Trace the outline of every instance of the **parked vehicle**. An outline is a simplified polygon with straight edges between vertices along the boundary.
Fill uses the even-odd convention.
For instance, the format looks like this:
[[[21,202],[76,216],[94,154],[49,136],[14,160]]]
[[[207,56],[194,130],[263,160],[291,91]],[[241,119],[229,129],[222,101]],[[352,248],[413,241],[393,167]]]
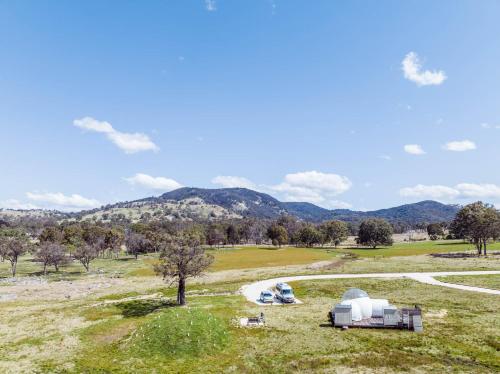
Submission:
[[[266,290],[261,292],[259,300],[263,303],[273,303],[274,299],[274,296],[272,292],[268,290]]]
[[[284,283],[278,283],[276,286],[276,295],[277,299],[284,303],[293,303],[295,302],[295,298],[293,292],[293,290],[288,284]]]

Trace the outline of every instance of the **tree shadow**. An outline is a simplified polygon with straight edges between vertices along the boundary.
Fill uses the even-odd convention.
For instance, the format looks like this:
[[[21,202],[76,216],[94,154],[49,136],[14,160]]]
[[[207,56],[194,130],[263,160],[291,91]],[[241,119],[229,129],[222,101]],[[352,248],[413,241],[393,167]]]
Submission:
[[[135,300],[119,303],[115,305],[121,310],[121,314],[126,318],[135,317],[142,317],[147,315],[160,309],[177,306],[177,304],[171,300],[159,299],[155,300]]]
[[[323,323],[319,324],[319,327],[326,328],[331,328],[335,327],[331,324],[333,323]]]

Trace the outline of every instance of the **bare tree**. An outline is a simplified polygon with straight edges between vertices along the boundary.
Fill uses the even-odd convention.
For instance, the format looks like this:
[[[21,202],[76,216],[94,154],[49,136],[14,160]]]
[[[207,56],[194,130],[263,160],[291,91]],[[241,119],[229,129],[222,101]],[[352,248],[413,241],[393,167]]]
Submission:
[[[85,245],[78,247],[73,255],[75,259],[76,259],[82,263],[86,270],[88,272],[90,268],[90,262],[95,259],[98,255],[98,251],[95,247],[91,245],[85,244]]]
[[[44,275],[46,275],[47,271],[47,266],[53,265],[56,271],[59,271],[59,266],[66,264],[68,262],[68,258],[66,255],[65,247],[59,244],[53,243],[43,243],[39,248],[35,254],[35,260],[42,263]]]
[[[165,280],[177,281],[178,286],[177,297],[177,301],[178,305],[185,305],[185,291],[187,278],[200,276],[203,272],[213,261],[213,256],[206,254],[204,248],[201,246],[203,242],[203,236],[198,232],[188,230],[173,236],[164,236],[160,239],[161,243],[160,262],[154,268],[157,274],[162,275]]]
[[[16,276],[17,265],[19,257],[26,253],[30,247],[30,244],[26,236],[17,235],[15,236],[5,236],[0,239],[0,250],[2,258],[6,259],[10,262],[11,266],[11,270],[12,278]]]

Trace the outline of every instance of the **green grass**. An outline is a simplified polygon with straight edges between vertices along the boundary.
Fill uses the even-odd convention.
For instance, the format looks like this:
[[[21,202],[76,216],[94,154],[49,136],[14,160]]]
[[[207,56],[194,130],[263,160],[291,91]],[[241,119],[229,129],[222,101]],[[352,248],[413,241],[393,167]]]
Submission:
[[[498,298],[494,295],[484,295],[422,284],[411,280],[340,279],[334,280],[291,282],[296,294],[305,304],[279,307],[259,307],[244,301],[240,296],[189,298],[190,308],[167,308],[139,318],[123,318],[118,313],[104,322],[83,330],[84,350],[77,358],[76,372],[131,372],[145,373],[155,370],[159,372],[203,372],[207,373],[232,372],[255,373],[324,372],[347,371],[384,373],[389,372],[444,372],[490,373],[500,371],[500,332],[497,321],[500,316]],[[422,334],[399,330],[352,329],[345,331],[332,328],[326,315],[348,287],[358,287],[367,291],[373,298],[387,298],[398,307],[420,305],[424,313],[424,330]],[[231,321],[239,316],[256,315],[262,311],[266,314],[267,327],[258,329],[237,328]]]
[[[341,254],[347,254],[362,258],[385,258],[465,251],[474,251],[473,245],[459,241],[427,241],[425,242],[399,243],[390,247],[373,249],[361,248],[307,248],[285,247],[281,248],[248,246],[231,249],[208,250],[216,259],[208,271],[236,270],[299,265],[339,259]],[[118,259],[100,258],[92,261],[90,274],[98,273],[113,277],[138,277],[155,276],[153,266],[157,259],[157,254],[141,255],[137,261],[132,257],[123,255]],[[82,265],[78,261],[74,261],[67,266],[61,267],[59,272],[55,272],[53,268],[49,268],[47,277],[48,281],[75,280],[87,275]],[[22,256],[19,262],[17,276],[42,276],[42,266],[33,260],[32,255]],[[0,278],[10,277],[10,265],[8,261],[0,262]],[[500,250],[500,242],[488,245],[491,252]]]
[[[471,251],[475,252],[475,248],[472,244],[454,240],[450,240],[446,241],[423,241],[419,242],[397,243],[389,247],[379,247],[375,249],[367,248],[345,248],[339,249],[340,252],[356,254],[361,257],[383,257],[406,256],[420,255],[424,254],[445,253],[452,252]],[[496,251],[500,250],[500,242],[489,244],[488,249],[490,251]]]
[[[500,290],[500,274],[498,275],[481,275],[479,276],[475,275],[459,276],[437,277],[435,278],[443,282],[453,283],[486,288]]]
[[[142,326],[132,335],[128,345],[133,353],[145,359],[152,356],[177,359],[187,357],[192,358],[220,351],[229,344],[229,336],[226,324],[210,313],[202,309],[194,308],[176,308],[164,311]]]
[[[215,250],[208,250],[216,258],[211,268],[212,271],[228,270],[235,269],[246,269],[267,267],[291,265],[298,265],[333,259],[336,255],[332,250],[328,250],[317,248],[307,248],[285,247],[281,248],[273,247],[240,247],[242,248]]]

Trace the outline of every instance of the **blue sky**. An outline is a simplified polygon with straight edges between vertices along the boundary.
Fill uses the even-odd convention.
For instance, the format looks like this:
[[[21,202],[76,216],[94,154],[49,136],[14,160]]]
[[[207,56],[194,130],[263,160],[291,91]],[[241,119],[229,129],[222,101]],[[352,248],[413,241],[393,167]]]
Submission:
[[[461,204],[475,199],[500,204],[499,146],[500,132],[500,42],[500,1],[269,1],[92,1],[68,2],[42,1],[0,1],[0,156],[2,160],[2,182],[0,186],[0,207],[48,207],[71,210],[159,194],[179,186],[213,187],[248,186],[282,199],[310,201],[322,206],[369,210],[429,199]]]

